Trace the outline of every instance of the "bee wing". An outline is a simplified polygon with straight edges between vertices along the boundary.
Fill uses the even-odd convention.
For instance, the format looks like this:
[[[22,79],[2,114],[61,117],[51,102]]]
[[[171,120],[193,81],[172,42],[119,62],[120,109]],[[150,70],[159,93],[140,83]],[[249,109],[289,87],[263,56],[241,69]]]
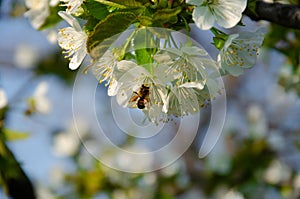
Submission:
[[[138,95],[134,93],[130,100],[129,99],[129,103],[137,101],[139,97]]]
[[[134,92],[132,96],[129,101],[128,106],[129,107],[133,108],[137,108],[137,101],[139,98],[138,94]]]

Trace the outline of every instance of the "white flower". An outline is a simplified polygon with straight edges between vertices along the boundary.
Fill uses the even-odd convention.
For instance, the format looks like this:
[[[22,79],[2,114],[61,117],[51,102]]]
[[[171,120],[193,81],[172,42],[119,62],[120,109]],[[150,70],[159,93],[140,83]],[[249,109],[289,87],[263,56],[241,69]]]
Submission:
[[[116,78],[117,86],[114,86],[115,91],[111,91],[117,94],[116,97],[118,104],[124,107],[130,107],[132,108],[137,107],[137,104],[140,97],[139,92],[143,85],[149,87],[149,95],[145,96],[146,97],[145,106],[142,110],[151,122],[157,123],[159,120],[163,120],[166,118],[166,114],[162,110],[167,94],[166,85],[161,82],[157,77],[155,67],[154,70],[154,75],[152,75],[143,67],[139,66],[135,63],[131,61],[126,61],[124,60],[118,63],[118,71],[124,71],[122,75],[120,73],[118,78]]]
[[[36,48],[35,49],[32,45],[26,44],[22,44],[18,45],[14,55],[14,61],[17,67],[23,68],[24,69],[28,69],[34,67],[37,62],[39,58],[39,54]]]
[[[73,70],[77,69],[82,62],[85,57],[87,53],[86,45],[87,35],[81,28],[81,27],[77,20],[69,14],[65,13],[67,12],[60,11],[58,14],[67,22],[72,26],[70,27],[64,28],[59,30],[58,38],[58,42],[61,47],[65,50],[64,53],[66,53],[68,58],[72,57],[70,60],[69,68]]]
[[[89,127],[86,121],[82,118],[76,118],[76,123],[72,120],[68,125],[65,131],[61,132],[60,132],[54,136],[54,140],[53,151],[55,155],[60,156],[70,156],[75,155],[78,150],[80,146],[80,138],[82,138],[87,135],[88,130],[89,132]],[[80,134],[80,136],[77,135]]]
[[[34,108],[35,108],[37,112],[45,114],[49,112],[51,108],[51,104],[49,100],[46,96],[46,94],[48,90],[48,86],[47,82],[41,82],[37,87],[34,93],[32,98],[34,103]]]
[[[74,155],[77,151],[80,143],[79,140],[80,139],[76,137],[74,133],[73,135],[72,132],[62,132],[58,134],[57,134],[54,139],[54,151],[55,155],[60,156],[70,156]]]
[[[0,88],[0,109],[4,108],[7,104],[7,100],[6,95],[3,89]]]
[[[43,24],[45,20],[49,15],[49,1],[47,0],[26,0],[25,3],[27,8],[29,8],[29,9],[24,15],[29,18],[33,27],[36,29],[40,28]]]
[[[197,113],[200,109],[204,107],[208,104],[210,100],[215,98],[218,93],[220,94],[220,79],[218,79],[219,75],[215,75],[215,73],[210,73],[207,77],[205,84],[200,82],[189,82],[177,85],[172,88],[168,94],[167,100],[164,104],[163,111],[169,114],[167,115],[183,116]]]
[[[93,74],[97,79],[100,83],[106,81],[106,84],[104,85],[108,86],[109,84],[110,88],[109,91],[110,91],[116,82],[114,77],[116,74],[116,70],[115,70],[118,63],[118,62],[113,53],[109,50],[107,51],[106,51],[104,55],[94,62],[92,66],[92,70]],[[109,92],[108,96],[113,96],[116,94],[113,94]]]
[[[168,96],[167,103],[165,103],[163,109],[165,113],[166,111],[169,115],[171,114],[177,116],[184,116],[189,114],[193,114],[199,111],[201,107],[198,101],[197,90],[201,90],[205,87],[199,83],[191,82],[190,83],[186,83],[178,86],[175,86],[170,92]]]
[[[61,5],[64,6],[66,6],[67,7],[66,12],[69,14],[73,14],[77,12],[83,2],[83,0],[61,0],[60,1],[65,3]]]
[[[242,74],[244,68],[250,68],[255,64],[258,52],[258,50],[262,44],[264,37],[263,31],[258,31],[253,33],[251,32],[241,32],[237,34],[233,34],[229,36],[220,52],[218,56],[218,61],[222,68],[224,69],[232,75],[237,76]]]
[[[32,26],[36,29],[39,29],[44,23],[46,19],[49,15],[50,13],[49,9],[49,5],[53,7],[57,5],[59,1],[60,0],[26,0],[25,2],[26,6],[29,10],[26,12],[25,12],[24,16],[28,17],[31,22]]]
[[[207,68],[205,67],[205,63],[207,59],[204,59],[203,56],[207,56],[207,52],[200,48],[194,46],[192,47],[184,47],[180,49],[172,48],[166,48],[157,53],[154,57],[155,61],[160,64],[158,67],[167,66],[165,71],[163,73],[170,81],[174,80],[176,79],[182,83],[190,82],[190,81],[194,82],[198,82],[205,83],[207,74]],[[169,78],[173,78],[172,80]]]
[[[263,177],[265,181],[271,184],[278,184],[278,183],[287,181],[290,177],[291,175],[291,171],[289,167],[283,163],[277,160],[273,160],[270,165],[264,172]]]
[[[185,2],[196,6],[192,14],[195,24],[201,29],[205,30],[209,29],[213,26],[215,21],[219,25],[225,28],[230,28],[236,25],[240,20],[242,16],[242,13],[245,9],[247,4],[247,0],[188,0]]]

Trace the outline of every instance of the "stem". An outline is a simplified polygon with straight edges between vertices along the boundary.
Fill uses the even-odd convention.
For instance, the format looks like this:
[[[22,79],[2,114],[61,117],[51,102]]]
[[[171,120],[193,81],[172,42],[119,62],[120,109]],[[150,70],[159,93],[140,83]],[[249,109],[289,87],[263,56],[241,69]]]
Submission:
[[[218,29],[214,27],[213,27],[209,30],[217,37],[218,37],[222,35],[227,35],[227,34]]]

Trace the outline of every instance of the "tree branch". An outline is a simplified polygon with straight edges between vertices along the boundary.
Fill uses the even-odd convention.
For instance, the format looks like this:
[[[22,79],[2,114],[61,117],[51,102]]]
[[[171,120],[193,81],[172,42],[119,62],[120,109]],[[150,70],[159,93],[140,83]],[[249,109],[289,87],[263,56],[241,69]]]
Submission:
[[[269,21],[283,26],[296,29],[300,29],[300,6],[296,5],[283,4],[277,3],[268,3],[261,1],[257,1],[256,4],[256,8],[255,12],[257,13],[252,12],[249,8],[246,9],[244,13],[245,14],[251,18],[251,19],[256,21],[263,20]]]

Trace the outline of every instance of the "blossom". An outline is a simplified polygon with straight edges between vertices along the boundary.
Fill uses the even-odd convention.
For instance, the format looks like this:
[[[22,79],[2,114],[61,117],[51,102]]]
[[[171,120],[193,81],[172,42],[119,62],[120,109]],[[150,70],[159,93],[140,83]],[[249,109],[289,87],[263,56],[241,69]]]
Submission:
[[[6,95],[3,89],[0,88],[0,109],[4,108],[7,104],[8,103]]]
[[[37,86],[32,96],[28,98],[27,103],[28,103],[28,107],[26,111],[25,112],[26,115],[30,115],[35,112],[45,114],[49,113],[49,112],[51,108],[51,103],[47,97],[46,98],[46,94],[48,90],[48,86],[47,82],[43,81],[37,85]]]
[[[207,72],[208,68],[206,68],[206,58],[202,57],[207,56],[207,52],[202,49],[198,47],[193,46],[191,47],[183,47],[179,49],[173,48],[167,48],[163,49],[154,56],[154,58],[160,65],[164,66],[168,66],[163,74],[164,74],[170,78],[176,79],[182,83],[191,82],[199,82],[204,83],[206,80]]]
[[[73,70],[77,69],[82,62],[85,57],[87,53],[86,45],[87,35],[81,28],[81,27],[77,20],[72,16],[61,10],[58,14],[68,23],[72,26],[70,27],[64,28],[59,30],[58,38],[58,42],[61,47],[65,50],[64,53],[67,53],[66,57],[70,59],[69,68]]]
[[[213,26],[215,21],[219,25],[225,28],[230,28],[236,25],[240,20],[242,16],[242,13],[245,9],[247,4],[247,0],[187,0],[186,3],[196,6],[193,11],[192,15],[195,23],[199,28],[205,30],[209,29]]]
[[[16,66],[21,68],[26,69],[34,67],[37,62],[39,58],[39,55],[36,48],[35,49],[32,45],[26,44],[19,44],[17,47],[17,48],[14,55],[14,61],[16,65]]]
[[[46,98],[46,94],[48,90],[48,86],[47,82],[43,82],[45,81],[41,82],[40,82],[35,91],[32,98],[34,102],[34,106],[37,112],[39,112],[45,114],[49,112],[51,108],[51,103],[47,97]]]
[[[114,55],[110,50],[107,50],[104,54],[103,56],[96,60],[94,60],[94,62],[92,66],[92,70],[93,74],[97,79],[100,83],[106,81],[106,86],[109,86],[108,93],[109,96],[113,96],[116,95],[115,88],[113,87],[117,86],[117,82],[116,79],[119,73],[118,72],[117,66],[118,64],[120,65]]]
[[[25,12],[24,16],[28,17],[31,22],[32,26],[36,29],[39,29],[44,23],[46,19],[49,15],[50,14],[49,7],[50,6],[54,7],[55,6],[58,4],[59,0],[26,0],[25,2],[26,6],[29,10],[26,12]]]
[[[133,62],[124,60],[118,64],[118,71],[126,71],[116,79],[118,85],[114,87],[116,90],[112,92],[116,93],[116,97],[118,104],[124,107],[130,107],[132,108],[137,107],[137,102],[136,100],[131,101],[133,97],[136,96],[143,84],[149,88],[149,100],[145,104],[145,108],[142,110],[151,122],[157,123],[160,120],[165,120],[166,114],[162,110],[164,104],[166,99],[167,95],[166,85],[159,80],[156,75],[157,73],[154,67],[154,75],[150,74],[144,67],[140,66]],[[138,100],[139,96],[137,96],[137,100]]]
[[[199,111],[200,107],[198,103],[196,92],[197,91],[193,88],[199,88],[199,86],[196,86],[196,83],[186,83],[188,84],[183,84],[179,86],[175,86],[171,91],[168,96],[167,103],[165,103],[163,110],[168,112],[168,114],[171,114],[177,116],[182,116],[195,113]]]
[[[45,20],[49,15],[49,4],[48,0],[26,0],[25,3],[27,8],[29,8],[29,9],[24,15],[29,18],[33,27],[36,29],[40,28],[43,24]]]
[[[264,33],[260,30],[254,33],[250,32],[241,32],[237,34],[233,34],[229,36],[220,52],[218,56],[218,61],[221,66],[224,70],[228,72],[232,75],[237,76],[242,74],[244,68],[251,68],[255,64],[259,48],[262,44],[264,37]]]
[[[74,155],[77,151],[80,144],[80,140],[79,139],[73,132],[69,130],[70,131],[65,132],[61,132],[55,135],[54,139],[54,143],[53,150],[54,154],[58,156],[70,156]]]
[[[66,13],[71,14],[75,14],[78,10],[83,2],[83,0],[60,0],[60,1],[65,3],[61,5],[64,6],[66,6],[67,7],[66,12]]]

